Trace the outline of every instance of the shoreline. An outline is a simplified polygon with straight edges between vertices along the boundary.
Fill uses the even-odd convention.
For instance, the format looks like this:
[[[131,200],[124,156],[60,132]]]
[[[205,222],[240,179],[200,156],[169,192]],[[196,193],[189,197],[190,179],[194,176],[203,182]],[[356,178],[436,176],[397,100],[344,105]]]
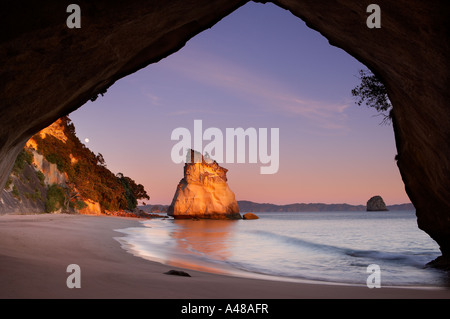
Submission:
[[[364,286],[322,282],[298,282],[239,277],[223,274],[217,274],[167,265],[135,256],[123,248],[119,240],[124,234],[115,230],[130,227],[138,227],[142,220],[135,218],[102,216],[44,214],[40,215],[0,215],[0,266],[2,270],[0,274],[0,298],[70,298],[74,298],[167,299],[304,299],[318,299],[419,298],[450,299],[450,289],[422,287],[385,287],[370,289]],[[66,269],[69,264],[78,264],[81,270],[81,288],[67,288],[66,281],[69,275]],[[189,273],[191,277],[172,276],[163,274],[172,269],[183,270]]]
[[[186,250],[185,254],[178,252],[169,250],[168,254],[161,255],[161,247],[150,244],[150,248],[144,248],[149,246],[142,242],[141,236],[136,236],[134,227],[129,229],[120,229],[119,232],[126,236],[114,238],[119,241],[123,249],[134,256],[173,267],[190,270],[198,270],[204,272],[215,274],[221,274],[227,276],[265,280],[306,284],[311,284],[334,285],[347,286],[366,287],[365,282],[366,278],[357,281],[332,280],[317,278],[309,278],[300,276],[285,276],[274,273],[267,273],[235,267],[217,260],[206,258],[198,259]],[[386,288],[425,289],[448,289],[450,286],[444,284],[435,286],[425,283],[400,283],[394,284],[390,283],[381,285]],[[149,220],[140,220],[144,230],[146,228],[145,223]],[[201,247],[197,247],[193,250],[202,251]],[[159,243],[159,238],[155,240]],[[155,254],[155,248],[158,253]]]

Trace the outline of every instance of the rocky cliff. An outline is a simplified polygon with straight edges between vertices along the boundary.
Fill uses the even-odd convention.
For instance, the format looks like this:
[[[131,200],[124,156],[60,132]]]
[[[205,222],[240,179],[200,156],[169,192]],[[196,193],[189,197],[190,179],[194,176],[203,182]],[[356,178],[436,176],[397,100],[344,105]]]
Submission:
[[[177,218],[193,218],[216,219],[240,219],[239,208],[234,194],[228,186],[226,174],[228,170],[218,165],[218,163],[207,158],[206,159],[199,153],[192,150],[188,155],[191,159],[185,163],[184,170],[184,176],[178,184],[173,200],[168,210],[168,215]]]
[[[83,145],[76,136],[74,127],[68,117],[63,117],[33,136],[28,142],[15,161],[12,171],[4,188],[0,193],[0,214],[15,213],[25,214],[30,213],[57,212],[91,214],[97,215],[101,214],[120,215],[118,212],[130,215],[129,212],[135,210],[138,199],[149,198],[142,185],[138,185],[130,178],[120,174],[115,175],[106,168],[105,162],[101,154],[96,155]],[[140,217],[145,212],[135,211]]]
[[[45,181],[47,178],[41,171],[37,170],[33,167],[33,152],[24,150],[19,155],[16,161],[12,172],[9,177],[5,188],[0,191],[0,214],[17,214],[40,213],[45,211],[45,200],[47,197],[47,185]],[[48,167],[52,166],[51,163]]]

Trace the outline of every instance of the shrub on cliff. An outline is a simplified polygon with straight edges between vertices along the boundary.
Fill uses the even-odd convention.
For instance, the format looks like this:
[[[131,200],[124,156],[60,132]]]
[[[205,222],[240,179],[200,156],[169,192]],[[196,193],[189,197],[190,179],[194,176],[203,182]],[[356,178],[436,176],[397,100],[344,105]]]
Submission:
[[[54,185],[49,186],[47,193],[47,198],[45,204],[45,209],[47,213],[55,212],[56,211],[64,207],[65,198],[65,192],[63,188],[56,184],[52,184]]]
[[[135,181],[130,178],[125,176],[121,173],[118,173],[116,176],[123,186],[125,190],[125,196],[127,203],[127,210],[133,210],[136,208],[138,199],[150,199],[142,184],[136,184]]]
[[[76,201],[72,203],[71,201],[71,207],[77,209],[77,210],[81,210],[89,206],[83,201],[81,200],[76,200]]]
[[[26,163],[31,164],[33,160],[33,155],[25,149],[20,152],[15,161],[12,172],[19,175],[23,170],[25,166]]]
[[[39,180],[41,186],[45,186],[45,175],[40,171],[36,171],[36,175]]]
[[[16,185],[15,184],[13,185],[12,194],[16,199],[21,200],[20,194],[18,189]]]
[[[382,123],[389,123],[391,120],[391,115],[392,105],[389,99],[386,88],[382,82],[377,76],[373,74],[368,70],[360,70],[359,73],[360,84],[352,90],[352,95],[357,99],[356,103],[360,105],[364,104],[377,110],[383,117]]]

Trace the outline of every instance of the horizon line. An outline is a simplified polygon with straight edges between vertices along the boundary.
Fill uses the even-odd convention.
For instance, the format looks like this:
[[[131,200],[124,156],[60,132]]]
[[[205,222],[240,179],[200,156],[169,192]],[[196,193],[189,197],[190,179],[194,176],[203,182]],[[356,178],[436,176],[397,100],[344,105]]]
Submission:
[[[298,202],[286,204],[279,204],[264,202],[256,202],[248,200],[235,200],[238,202],[249,202],[257,204],[268,205],[283,206],[300,204],[311,205],[317,204],[324,205],[339,205],[360,206],[367,206],[367,204],[359,204],[339,203],[333,203],[313,202],[308,202],[310,203],[304,202]],[[146,204],[144,205],[137,205],[140,206],[170,206],[170,204]],[[411,202],[403,202],[405,203],[391,204],[386,204],[386,206],[405,205],[406,205],[410,204],[414,206]]]

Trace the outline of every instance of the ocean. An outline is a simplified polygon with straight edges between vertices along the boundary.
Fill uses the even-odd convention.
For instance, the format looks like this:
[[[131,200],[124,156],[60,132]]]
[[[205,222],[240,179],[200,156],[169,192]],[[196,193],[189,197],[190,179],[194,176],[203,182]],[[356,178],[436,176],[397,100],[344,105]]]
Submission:
[[[448,287],[448,277],[445,272],[425,267],[426,263],[440,256],[438,245],[424,232],[418,229],[414,211],[389,211],[385,212],[291,212],[257,213],[259,220],[191,220],[155,219],[142,221],[142,226],[117,230],[125,235],[116,238],[127,251],[139,257],[176,267],[238,276],[302,282],[309,281],[343,284],[366,285],[371,272],[367,267],[374,264],[379,266],[378,279],[380,286]]]

